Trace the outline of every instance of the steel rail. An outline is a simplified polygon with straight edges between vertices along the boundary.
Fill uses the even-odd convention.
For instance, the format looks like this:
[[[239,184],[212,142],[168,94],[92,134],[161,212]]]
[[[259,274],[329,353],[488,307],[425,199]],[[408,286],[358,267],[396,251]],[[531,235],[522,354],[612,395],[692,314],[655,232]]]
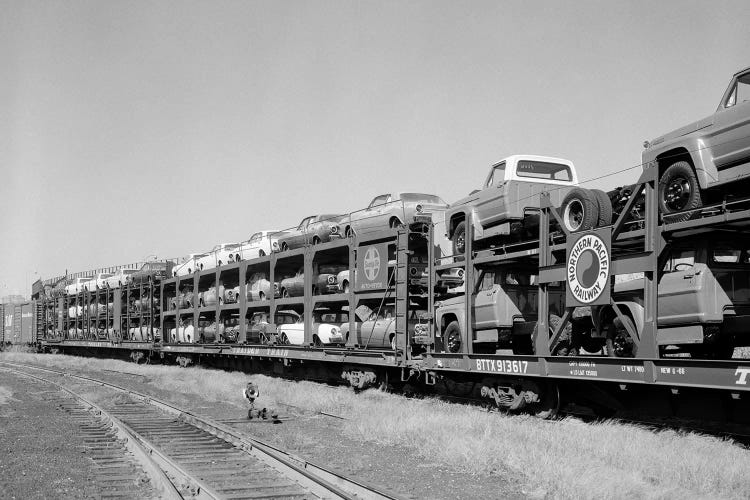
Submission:
[[[144,445],[143,440],[125,424],[98,405],[66,387],[54,381],[25,372],[21,370],[5,367],[7,369],[24,376],[52,385],[65,392],[83,404],[90,411],[95,411],[100,418],[110,424],[117,437],[136,458],[150,478],[159,497],[169,500],[176,499],[182,499],[183,497],[161,467],[157,460],[155,460],[148,445]],[[184,479],[189,479],[190,475],[184,475]],[[23,367],[30,367],[26,365],[19,365]],[[3,364],[16,364],[3,362]]]
[[[59,370],[3,361],[0,365],[8,365],[44,371],[110,388],[127,394],[142,402],[153,406],[171,415],[184,422],[227,442],[266,463],[288,477],[311,489],[313,493],[323,498],[338,498],[350,500],[399,500],[403,498],[392,493],[383,491],[373,486],[354,480],[343,475],[294,455],[256,438],[248,436],[220,423],[206,417],[202,417],[146,394],[100,380]]]

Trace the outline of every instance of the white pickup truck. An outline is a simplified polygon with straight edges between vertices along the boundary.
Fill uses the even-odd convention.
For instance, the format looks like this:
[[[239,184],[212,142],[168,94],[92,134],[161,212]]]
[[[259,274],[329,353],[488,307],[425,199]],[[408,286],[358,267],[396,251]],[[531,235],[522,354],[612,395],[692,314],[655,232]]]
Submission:
[[[611,221],[611,206],[609,198],[603,191],[577,188],[578,178],[573,162],[564,159],[532,155],[515,155],[506,158],[491,167],[482,189],[474,191],[470,195],[451,204],[445,214],[446,236],[453,241],[453,255],[465,253],[466,222],[471,221],[475,241],[512,236],[534,236],[533,232],[538,226],[539,201],[541,192],[548,192],[553,205],[560,208],[562,219],[569,231],[586,230]]]

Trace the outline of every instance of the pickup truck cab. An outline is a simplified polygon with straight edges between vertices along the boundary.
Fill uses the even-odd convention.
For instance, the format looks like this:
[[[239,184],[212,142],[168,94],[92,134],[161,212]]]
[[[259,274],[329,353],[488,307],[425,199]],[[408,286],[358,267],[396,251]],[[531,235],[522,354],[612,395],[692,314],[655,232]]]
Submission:
[[[474,241],[497,236],[510,235],[512,231],[517,232],[523,229],[523,224],[530,214],[538,214],[540,196],[541,192],[548,192],[554,206],[562,206],[565,198],[578,185],[578,177],[573,163],[566,159],[532,155],[513,155],[502,160],[491,167],[482,188],[451,204],[445,214],[447,237],[453,241],[454,254],[464,253],[466,226],[467,221],[473,225]]]
[[[750,346],[750,238],[733,237],[710,240],[703,238],[678,241],[668,249],[658,286],[658,298],[657,343],[663,353],[686,352],[697,358],[731,359],[735,346]],[[612,356],[630,357],[637,355],[637,345],[627,331],[629,326],[638,332],[642,330],[644,322],[643,291],[643,277],[615,284],[612,298],[623,313],[623,319],[618,318],[611,307],[594,309],[594,324],[599,337],[606,340],[608,353]]]
[[[439,326],[439,331],[444,351],[452,353],[467,352],[463,339],[467,339],[473,343],[473,352],[479,352],[495,354],[498,349],[511,349],[514,354],[529,354],[533,352],[532,337],[538,318],[538,285],[537,276],[528,270],[516,269],[511,270],[501,267],[480,270],[477,288],[473,295],[472,332],[468,337],[464,335],[463,329],[465,324],[465,295],[449,298],[435,304],[435,324]],[[559,285],[550,285],[550,325],[555,326],[560,318],[554,313],[561,314],[564,309],[565,293],[563,287]]]
[[[682,127],[644,143],[645,149],[641,155],[644,168],[657,166],[659,174],[659,187],[658,191],[660,212],[667,214],[677,212],[682,213],[666,218],[667,223],[687,220],[698,215],[699,208],[707,203],[718,202],[727,194],[742,194],[734,185],[733,192],[728,185],[750,178],[750,66],[734,74],[715,112],[710,116]]]

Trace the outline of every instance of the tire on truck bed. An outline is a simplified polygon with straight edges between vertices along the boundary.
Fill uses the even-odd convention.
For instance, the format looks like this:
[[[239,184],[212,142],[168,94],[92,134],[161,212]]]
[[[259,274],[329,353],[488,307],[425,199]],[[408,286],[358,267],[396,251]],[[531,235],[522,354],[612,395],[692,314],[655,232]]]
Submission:
[[[598,189],[589,190],[593,193],[597,201],[598,209],[598,220],[597,227],[607,226],[612,224],[613,210],[611,201],[606,192]]]

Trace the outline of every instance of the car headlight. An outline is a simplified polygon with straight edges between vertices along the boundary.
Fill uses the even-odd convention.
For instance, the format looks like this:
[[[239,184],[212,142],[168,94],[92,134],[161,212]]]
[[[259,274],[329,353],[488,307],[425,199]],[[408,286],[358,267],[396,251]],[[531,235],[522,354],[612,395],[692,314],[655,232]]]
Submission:
[[[277,250],[279,249],[279,245],[277,241],[274,241],[272,244],[272,248]]]
[[[330,228],[330,233],[335,235],[339,233],[339,227],[336,225],[331,225]]]
[[[331,330],[331,335],[336,336],[338,332],[336,327],[333,327]]]
[[[423,206],[421,204],[417,204],[415,208],[418,213],[421,213],[423,210]]]

